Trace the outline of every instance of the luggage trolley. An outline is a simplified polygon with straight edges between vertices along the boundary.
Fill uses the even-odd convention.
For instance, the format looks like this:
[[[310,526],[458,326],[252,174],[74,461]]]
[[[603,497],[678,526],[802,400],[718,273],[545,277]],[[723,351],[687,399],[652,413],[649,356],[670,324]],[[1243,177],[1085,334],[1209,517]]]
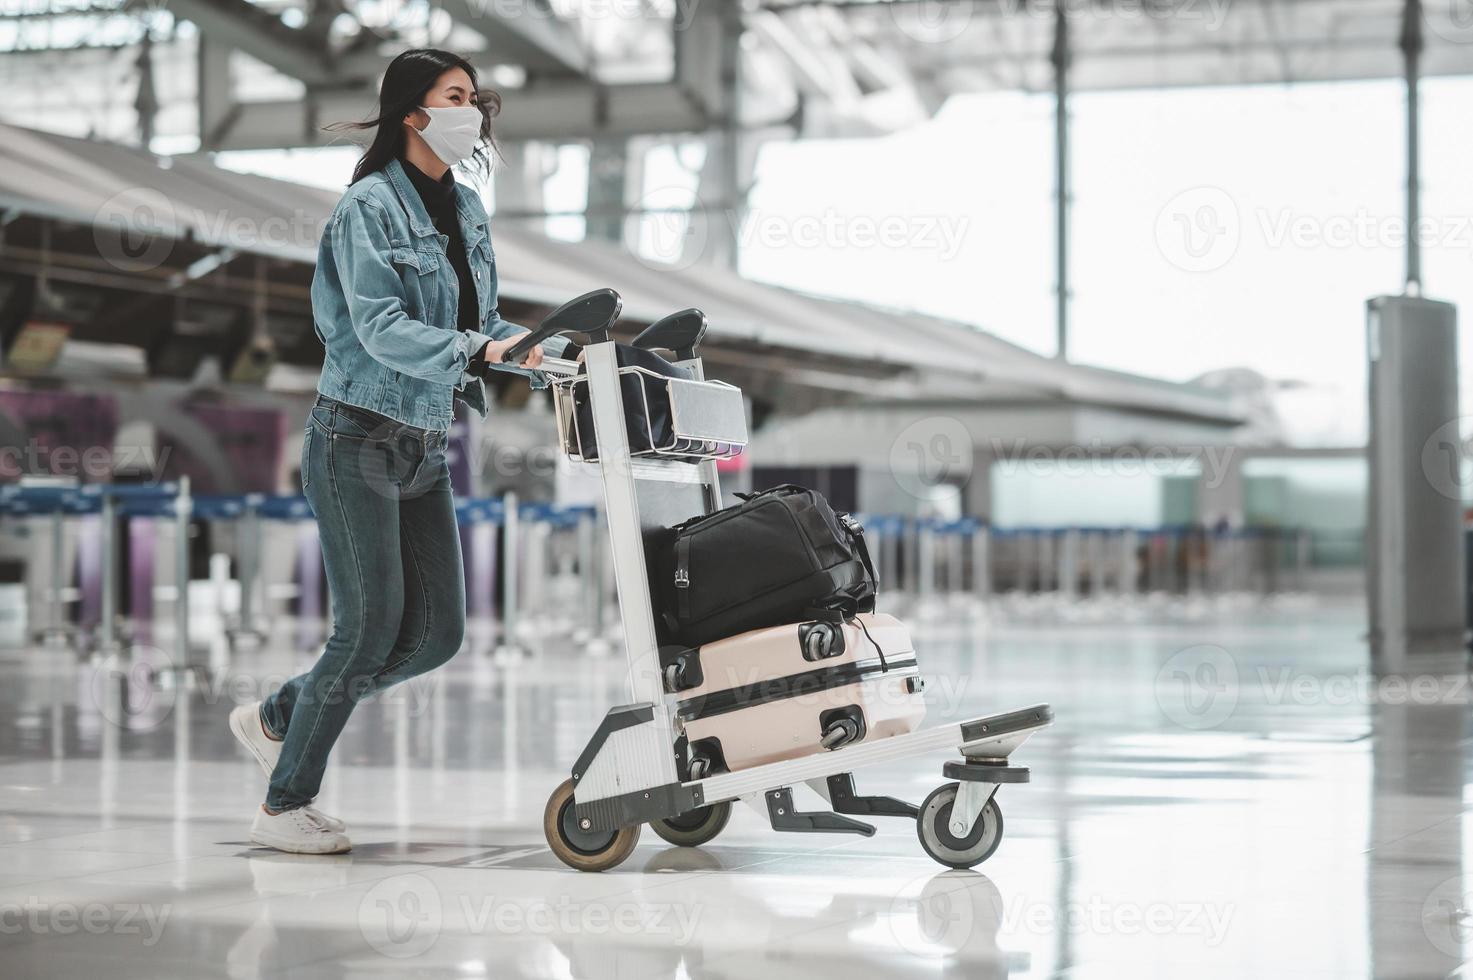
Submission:
[[[563,782],[552,792],[544,812],[544,832],[554,855],[577,871],[602,871],[615,867],[632,853],[645,823],[670,844],[695,847],[712,839],[727,825],[733,801],[743,800],[764,815],[775,831],[874,834],[875,828],[854,816],[890,816],[914,818],[921,846],[935,861],[955,869],[976,866],[992,854],[1002,839],[1003,820],[995,795],[1001,784],[1028,782],[1029,770],[1008,762],[1014,750],[1053,719],[1048,704],[918,730],[731,772],[694,771],[665,671],[683,649],[660,648],[646,563],[645,535],[721,507],[716,460],[737,454],[747,441],[744,401],[739,388],[705,379],[697,351],[707,324],[700,310],[685,310],[654,323],[633,341],[638,348],[674,350],[677,364],[690,370],[691,379],[670,379],[635,366],[622,367],[608,333],[622,306],[614,290],[599,290],[577,298],[556,310],[506,356],[518,363],[537,342],[562,333],[584,344],[586,365],[545,357],[541,370],[551,375],[562,451],[601,470],[633,703],[610,708]],[[918,806],[891,797],[858,795],[853,771],[946,748],[960,754],[942,766],[943,783]],[[803,782],[829,801],[832,811],[798,812],[791,791]],[[643,430],[630,433],[626,424],[626,398],[644,398]],[[651,420],[650,394],[670,405],[657,427]],[[580,422],[579,406],[594,425],[590,434]]]

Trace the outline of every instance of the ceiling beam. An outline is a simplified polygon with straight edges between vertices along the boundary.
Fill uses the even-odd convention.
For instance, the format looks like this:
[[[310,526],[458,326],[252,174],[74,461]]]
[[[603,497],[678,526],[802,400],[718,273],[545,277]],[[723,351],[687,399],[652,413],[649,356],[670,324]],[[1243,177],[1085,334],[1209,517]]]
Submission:
[[[574,24],[557,16],[546,4],[534,0],[514,5],[502,5],[486,0],[437,0],[437,5],[459,25],[473,30],[486,40],[487,48],[473,59],[521,66],[534,73],[541,72],[581,76],[587,76],[590,69],[588,54]],[[501,11],[502,6],[515,6],[515,13]]]
[[[582,139],[600,135],[672,134],[704,132],[710,125],[704,114],[673,84],[628,85],[604,89],[581,83],[563,83],[504,92],[505,104],[495,124],[496,138],[509,141]],[[311,99],[236,104],[226,127],[211,139],[212,150],[246,150],[321,145],[342,140],[320,128],[335,121],[362,119],[372,112],[374,97],[370,91],[315,93]]]
[[[170,0],[168,9],[177,18],[189,21],[214,42],[242,52],[288,76],[299,80],[308,86],[337,86],[373,78],[384,63],[384,59],[365,49],[338,54],[325,50],[321,40],[305,30],[289,27],[270,12],[246,0]]]

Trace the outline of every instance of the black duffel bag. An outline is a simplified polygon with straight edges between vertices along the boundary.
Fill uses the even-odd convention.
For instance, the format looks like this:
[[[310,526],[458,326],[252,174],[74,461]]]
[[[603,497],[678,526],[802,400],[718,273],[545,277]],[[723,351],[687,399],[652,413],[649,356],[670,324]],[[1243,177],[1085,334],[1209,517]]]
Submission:
[[[828,616],[839,618],[873,610],[878,584],[859,523],[847,514],[836,513],[819,493],[791,484],[754,494],[740,496],[742,503],[653,534],[648,540],[652,590],[666,641],[692,647],[747,631]]]
[[[620,387],[625,410],[627,435],[631,454],[666,447],[671,439],[671,413],[666,378],[692,379],[692,369],[673,364],[657,353],[623,344],[616,344],[616,359],[619,368],[636,367],[654,372],[655,376],[636,371],[620,374]],[[589,461],[598,459],[598,452],[587,377],[576,382],[572,392],[580,456]]]

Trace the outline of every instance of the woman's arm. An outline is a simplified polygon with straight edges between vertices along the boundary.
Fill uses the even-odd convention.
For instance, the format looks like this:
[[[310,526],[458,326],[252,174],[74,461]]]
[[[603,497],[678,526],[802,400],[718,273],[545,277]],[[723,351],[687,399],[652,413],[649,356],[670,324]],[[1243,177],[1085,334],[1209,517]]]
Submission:
[[[488,287],[491,297],[491,308],[483,325],[484,332],[498,343],[513,340],[522,334],[528,332],[528,328],[509,322],[500,316],[498,306],[498,279],[494,263],[490,263],[486,269]],[[486,360],[484,369],[490,369],[514,372],[532,378],[532,388],[545,388],[549,382],[543,372],[531,370],[500,362],[498,353],[498,361]],[[551,337],[539,344],[545,354],[556,357],[564,356],[571,341],[563,337]]]
[[[494,338],[483,333],[434,328],[409,316],[403,284],[391,261],[392,247],[380,205],[365,196],[344,202],[334,217],[331,232],[334,263],[355,331],[368,354],[392,369],[416,378],[457,386],[463,383],[465,370],[476,353]]]

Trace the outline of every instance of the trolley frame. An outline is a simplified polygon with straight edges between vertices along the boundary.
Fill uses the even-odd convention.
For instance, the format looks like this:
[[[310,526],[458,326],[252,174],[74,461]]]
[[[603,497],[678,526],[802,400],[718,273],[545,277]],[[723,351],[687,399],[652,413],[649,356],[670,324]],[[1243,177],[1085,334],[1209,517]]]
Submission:
[[[555,377],[569,378],[586,370],[598,451],[598,461],[583,464],[600,468],[627,657],[632,703],[611,708],[572,769],[575,809],[580,825],[595,830],[610,830],[676,816],[706,806],[740,798],[758,808],[762,797],[775,829],[873,833],[873,827],[832,814],[791,814],[777,805],[798,782],[811,786],[842,812],[916,816],[916,807],[884,797],[853,797],[850,781],[844,802],[834,799],[835,779],[847,779],[855,769],[953,747],[962,757],[947,768],[960,776],[949,828],[958,837],[966,837],[1000,783],[1026,781],[1027,770],[1007,765],[1010,754],[1030,736],[1054,720],[1047,704],[960,721],[734,772],[682,780],[676,748],[681,737],[665,688],[643,537],[645,527],[666,526],[721,508],[721,495],[716,463],[712,458],[688,461],[631,457],[615,343],[603,341],[585,347],[585,364],[545,357],[539,369]],[[700,357],[677,362],[705,380]],[[811,820],[794,827],[793,817],[831,817],[829,822]]]

